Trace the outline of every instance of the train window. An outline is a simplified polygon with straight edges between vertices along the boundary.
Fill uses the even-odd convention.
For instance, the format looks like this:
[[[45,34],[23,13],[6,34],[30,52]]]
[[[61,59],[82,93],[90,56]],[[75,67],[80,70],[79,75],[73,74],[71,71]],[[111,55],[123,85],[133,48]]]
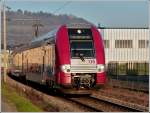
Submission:
[[[72,57],[73,58],[83,57],[87,58],[94,57],[94,52],[91,48],[91,50],[81,50],[77,49],[79,50],[71,50],[72,55],[71,53]]]
[[[92,41],[79,41],[77,40],[73,41],[74,40],[70,41],[71,47],[73,49],[79,48],[82,49],[88,49],[93,48],[93,44]]]
[[[93,45],[93,42],[91,41],[71,41],[70,45],[71,47],[71,56],[74,57],[80,57],[80,55],[83,55],[83,57],[87,57],[85,58],[90,57],[95,57]]]
[[[68,32],[70,40],[71,57],[74,58],[84,57],[87,58],[95,57],[94,46],[93,44],[92,33],[90,29],[68,29]]]

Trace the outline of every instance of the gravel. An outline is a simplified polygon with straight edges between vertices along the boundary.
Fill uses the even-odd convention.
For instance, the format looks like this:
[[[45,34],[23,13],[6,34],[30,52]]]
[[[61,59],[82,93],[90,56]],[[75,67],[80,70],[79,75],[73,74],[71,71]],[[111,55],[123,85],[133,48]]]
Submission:
[[[102,89],[101,89],[98,91],[94,91],[93,94],[94,95],[98,97],[98,95],[101,95],[110,97],[118,99],[123,101],[137,104],[148,107],[149,105],[149,94],[147,93],[135,91],[132,91],[128,89],[115,88],[111,87],[106,87]]]

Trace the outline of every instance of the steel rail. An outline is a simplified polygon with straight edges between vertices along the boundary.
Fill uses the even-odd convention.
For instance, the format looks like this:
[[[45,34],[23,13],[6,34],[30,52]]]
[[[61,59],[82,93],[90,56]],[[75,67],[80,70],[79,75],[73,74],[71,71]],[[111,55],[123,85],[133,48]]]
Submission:
[[[114,102],[114,99],[103,96],[100,96],[103,98],[98,98],[93,96],[89,96],[87,97],[71,98],[64,98],[66,99],[76,103],[82,106],[92,110],[100,112],[119,111],[124,111],[135,112],[148,111],[148,108],[146,107],[134,104],[125,102],[124,103],[121,101],[116,99]]]
[[[80,105],[92,111],[97,112],[105,112],[102,110],[98,109],[94,107],[83,103],[76,100],[76,98],[64,98],[66,99]]]
[[[99,109],[97,105],[100,104],[105,103],[105,105],[107,105],[111,107],[112,106],[114,106],[114,109],[117,109],[121,111],[122,108],[124,112],[124,110],[127,111],[141,112],[145,111],[144,112],[149,110],[149,108],[147,107],[136,104],[130,103],[123,101],[122,101],[118,99],[111,98],[109,97],[103,96],[99,94],[98,97],[97,97],[93,95],[85,97],[74,98],[65,97],[65,99],[71,101],[80,105],[92,111],[100,112],[104,111],[102,112],[106,112],[105,107],[106,106],[102,107],[99,107]],[[90,102],[92,103],[87,104],[86,101],[86,100],[90,99],[94,101],[94,103]],[[85,101],[79,101],[83,99],[84,98]],[[26,85],[28,84],[23,84]],[[33,85],[32,87],[34,88]],[[108,107],[107,109],[109,110]]]
[[[144,106],[139,105],[134,103],[130,103],[128,102],[122,101],[118,99],[108,97],[99,95],[100,96],[96,97],[92,95],[92,96],[89,97],[99,101],[104,101],[115,105],[118,106],[126,108],[132,111],[143,112],[145,112],[149,110],[149,108]]]

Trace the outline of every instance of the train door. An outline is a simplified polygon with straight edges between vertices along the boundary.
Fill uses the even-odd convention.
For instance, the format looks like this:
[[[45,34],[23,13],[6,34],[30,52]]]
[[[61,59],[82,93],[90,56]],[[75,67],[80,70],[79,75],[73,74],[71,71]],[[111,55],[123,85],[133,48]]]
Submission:
[[[43,46],[42,51],[43,51],[42,56],[42,64],[41,77],[41,81],[42,79],[41,83],[44,83],[45,81],[45,73],[47,61],[46,62],[47,56],[47,51],[46,47]]]
[[[52,85],[53,83],[54,85],[55,79],[55,75],[54,77],[55,73],[55,45],[53,44],[49,45],[47,47],[46,53],[46,57],[44,57],[45,59],[44,58],[45,64],[44,62],[45,72],[45,76],[43,76],[43,80],[44,78],[47,83]]]
[[[23,69],[24,65],[23,67],[24,55],[24,53],[22,51],[22,73],[24,73],[24,69],[23,71],[24,67]]]
[[[22,72],[27,78],[28,68],[28,53],[26,51],[22,53]]]
[[[52,47],[52,74],[54,77],[55,73],[55,45],[52,45],[51,49]]]
[[[53,77],[55,73],[55,45],[50,45],[49,54],[49,67],[48,68],[49,72],[48,76],[49,76],[54,79]]]

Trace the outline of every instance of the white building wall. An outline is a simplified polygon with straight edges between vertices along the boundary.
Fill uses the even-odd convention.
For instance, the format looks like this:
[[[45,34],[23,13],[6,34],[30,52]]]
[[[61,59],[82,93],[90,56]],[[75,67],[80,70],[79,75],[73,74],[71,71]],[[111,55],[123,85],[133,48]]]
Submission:
[[[138,41],[141,40],[149,40],[150,35],[149,33],[149,29],[117,29],[106,29],[108,28],[99,30],[101,33],[104,41],[105,40],[109,40],[109,48],[105,48],[105,55],[106,63],[114,61],[121,62],[149,62],[149,48],[139,48]],[[115,48],[115,40],[132,40],[133,46],[132,48]]]

